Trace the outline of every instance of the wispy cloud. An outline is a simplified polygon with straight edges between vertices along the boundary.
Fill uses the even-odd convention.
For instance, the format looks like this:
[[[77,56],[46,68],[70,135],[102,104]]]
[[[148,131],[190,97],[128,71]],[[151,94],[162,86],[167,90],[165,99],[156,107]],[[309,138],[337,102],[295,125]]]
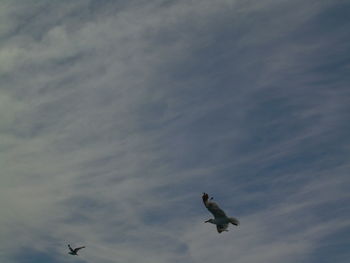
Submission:
[[[78,262],[200,262],[204,261],[269,262],[320,262],[330,262],[334,257],[345,263],[347,241],[341,235],[349,225],[348,195],[349,149],[349,105],[347,49],[349,23],[344,17],[344,10],[350,9],[346,2],[292,1],[151,1],[73,1],[52,2],[44,1],[3,1],[0,5],[0,76],[2,84],[0,91],[0,164],[2,168],[0,191],[0,226],[1,262],[68,262],[66,243],[88,246],[79,257]],[[214,227],[202,223],[209,215],[201,203],[200,194],[204,191],[210,192],[227,212],[240,219],[242,225],[218,236]],[[319,252],[320,248],[335,245],[340,249]]]

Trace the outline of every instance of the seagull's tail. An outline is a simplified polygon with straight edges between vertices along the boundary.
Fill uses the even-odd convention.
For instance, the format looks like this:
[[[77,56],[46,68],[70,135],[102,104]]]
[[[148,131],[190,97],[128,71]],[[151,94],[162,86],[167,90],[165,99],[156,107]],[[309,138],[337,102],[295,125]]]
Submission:
[[[233,217],[230,217],[229,219],[230,223],[232,223],[234,225],[238,226],[240,224],[239,220]]]

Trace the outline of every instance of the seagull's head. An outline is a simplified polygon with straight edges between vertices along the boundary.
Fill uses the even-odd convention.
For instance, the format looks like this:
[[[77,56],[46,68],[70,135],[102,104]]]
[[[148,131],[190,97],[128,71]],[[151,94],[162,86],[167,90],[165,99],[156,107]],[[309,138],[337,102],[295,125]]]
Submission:
[[[214,224],[215,224],[214,221],[214,219],[210,219],[208,220],[207,220],[203,223],[209,223],[207,222]]]

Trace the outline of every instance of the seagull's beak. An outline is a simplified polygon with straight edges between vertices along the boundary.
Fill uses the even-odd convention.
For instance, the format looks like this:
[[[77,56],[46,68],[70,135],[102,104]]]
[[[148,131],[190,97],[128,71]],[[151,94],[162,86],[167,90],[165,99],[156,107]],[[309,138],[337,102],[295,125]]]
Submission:
[[[204,220],[204,223],[208,223],[209,221],[210,220],[206,220],[205,222]]]

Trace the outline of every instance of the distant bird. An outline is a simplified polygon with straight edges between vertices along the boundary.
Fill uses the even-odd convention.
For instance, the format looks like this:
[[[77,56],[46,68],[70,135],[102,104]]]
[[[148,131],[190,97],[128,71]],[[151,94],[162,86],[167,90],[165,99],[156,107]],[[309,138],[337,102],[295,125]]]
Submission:
[[[69,247],[70,252],[67,253],[73,255],[79,255],[77,253],[80,249],[85,248],[85,246],[79,247],[78,247],[74,249],[69,245],[71,244],[68,244],[68,249]]]
[[[209,201],[209,196],[207,193],[203,193],[202,198],[204,204],[209,211],[214,215],[214,219],[210,219],[204,222],[207,223],[211,223],[216,225],[218,233],[220,233],[224,231],[229,231],[227,230],[229,223],[230,223],[236,226],[240,224],[239,220],[233,217],[228,217],[225,213],[215,202],[211,201],[213,198],[212,196]]]

